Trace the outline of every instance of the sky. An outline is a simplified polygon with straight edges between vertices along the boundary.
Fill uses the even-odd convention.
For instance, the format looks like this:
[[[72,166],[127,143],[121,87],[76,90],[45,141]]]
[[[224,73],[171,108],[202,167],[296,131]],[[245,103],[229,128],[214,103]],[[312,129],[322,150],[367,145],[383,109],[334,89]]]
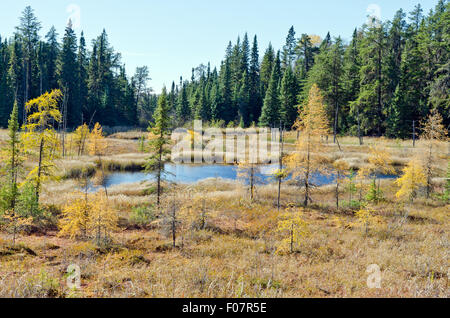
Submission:
[[[277,50],[283,46],[289,29],[293,24],[298,37],[303,33],[314,34],[324,37],[328,31],[333,36],[340,36],[345,40],[350,40],[354,29],[366,22],[368,15],[375,15],[384,20],[391,19],[399,8],[403,8],[408,13],[420,2],[426,14],[437,5],[437,0],[267,0],[130,0],[126,1],[120,0],[0,0],[0,34],[3,38],[11,36],[19,22],[19,18],[24,8],[29,4],[34,10],[36,15],[42,24],[41,36],[45,35],[51,26],[55,26],[61,37],[69,18],[71,18],[78,36],[83,30],[88,43],[106,29],[111,44],[117,52],[121,53],[129,76],[133,75],[137,66],[148,65],[152,79],[149,84],[157,94],[165,84],[168,88],[174,80],[177,84],[180,76],[190,80],[192,67],[211,62],[212,67],[219,66],[224,56],[227,44],[248,32],[250,39],[257,34],[261,57],[270,41]]]

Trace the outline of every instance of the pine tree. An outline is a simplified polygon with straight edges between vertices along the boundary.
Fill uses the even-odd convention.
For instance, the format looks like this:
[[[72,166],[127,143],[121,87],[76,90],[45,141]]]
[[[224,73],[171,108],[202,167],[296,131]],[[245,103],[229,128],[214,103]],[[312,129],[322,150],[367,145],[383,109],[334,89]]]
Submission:
[[[280,107],[279,92],[279,84],[281,72],[280,67],[279,52],[276,59],[274,63],[272,72],[269,84],[264,101],[261,116],[259,120],[259,125],[263,127],[272,127],[279,124],[280,117],[279,116]]]
[[[297,62],[296,69],[297,76],[300,83],[306,79],[308,73],[314,64],[314,52],[310,37],[306,34],[302,34],[296,49],[296,52],[299,58]]]
[[[361,128],[361,116],[359,104],[355,101],[357,100],[360,88],[360,67],[361,67],[359,55],[359,41],[358,32],[355,28],[353,35],[352,40],[349,46],[346,50],[344,58],[344,82],[345,100],[347,101],[349,109],[349,120],[350,132],[358,136],[360,144],[361,146],[363,142]]]
[[[296,119],[298,113],[297,100],[298,88],[295,75],[294,74],[291,66],[288,66],[285,71],[283,78],[281,82],[280,97],[280,117],[283,124],[289,129],[292,127]]]
[[[187,96],[187,89],[186,84],[183,83],[180,94],[179,93],[177,104],[177,117],[180,123],[183,124],[189,120],[191,114],[190,113],[189,102]]]
[[[284,71],[290,67],[293,67],[293,64],[295,60],[295,50],[297,45],[297,41],[295,37],[295,31],[293,25],[289,30],[286,40],[286,43],[283,48],[282,55],[282,67],[283,71]]]
[[[261,65],[260,73],[261,87],[261,96],[266,96],[266,92],[268,88],[273,70],[275,59],[275,53],[271,43],[269,43],[269,45],[263,57],[263,59]]]
[[[9,133],[8,134],[9,139],[6,146],[2,150],[1,156],[5,163],[1,170],[7,176],[7,180],[4,185],[2,191],[0,191],[1,196],[0,199],[0,211],[2,214],[6,212],[13,216],[16,214],[16,207],[19,195],[18,178],[23,171],[24,153],[23,143],[22,142],[19,135],[18,106],[15,101],[13,108],[8,124]]]
[[[67,122],[62,124],[72,127],[82,122],[81,114],[81,110],[80,106],[77,102],[77,95],[78,91],[77,86],[78,81],[77,76],[77,41],[75,33],[72,27],[71,21],[70,20],[65,30],[65,36],[64,34],[62,49],[58,58],[57,65],[57,71],[58,81],[66,100],[67,105],[66,110],[67,114],[62,114],[64,119],[67,118]]]
[[[360,91],[357,102],[361,115],[361,127],[366,134],[373,134],[381,136],[383,132],[383,123],[385,111],[384,107],[385,103],[386,79],[383,70],[385,64],[386,38],[385,25],[379,21],[375,21],[372,26],[367,27],[365,34],[360,44],[360,56],[361,60],[360,77]]]
[[[57,59],[59,54],[60,46],[58,42],[58,38],[59,34],[56,31],[55,27],[53,25],[45,36],[46,40],[46,61],[47,80],[46,78],[47,85],[47,89],[50,90],[58,88],[57,75]]]
[[[257,122],[259,118],[261,111],[262,105],[261,90],[260,73],[259,56],[257,36],[255,35],[252,48],[251,55],[249,71],[249,96],[250,94],[249,103],[249,117],[250,122]]]
[[[21,46],[19,42],[16,37],[12,45],[8,69],[7,79],[8,85],[13,91],[15,98],[19,104],[19,123],[24,123],[25,121],[23,119],[25,113],[26,113],[24,105],[24,96],[22,92],[23,84],[23,70],[21,61],[22,59],[22,55]]]
[[[78,105],[78,109],[82,111],[83,117],[83,122],[86,122],[90,120],[89,115],[87,103],[88,91],[88,59],[86,49],[86,45],[84,35],[82,31],[80,38],[78,49],[77,60],[77,71],[76,80],[77,78],[76,96],[75,100]]]
[[[153,116],[156,124],[149,126],[149,147],[150,155],[144,167],[146,172],[151,173],[156,175],[157,183],[157,205],[160,206],[162,189],[161,183],[166,173],[164,165],[168,161],[167,156],[169,152],[167,146],[170,141],[169,131],[170,125],[170,121],[166,90],[165,86],[158,100],[158,105]]]
[[[39,32],[41,28],[41,24],[36,17],[33,10],[30,6],[27,6],[22,13],[20,20],[20,24],[17,28],[18,33],[23,44],[24,62],[25,75],[24,94],[24,103],[28,102],[29,99],[33,97],[33,92],[32,88],[33,82],[33,63],[36,57],[36,53],[38,45],[39,39]]]
[[[8,81],[8,73],[10,57],[10,54],[7,41],[2,42],[1,35],[0,37],[0,127],[6,127],[8,124],[8,120],[7,120],[11,110],[11,106],[13,103],[13,97],[12,90]]]

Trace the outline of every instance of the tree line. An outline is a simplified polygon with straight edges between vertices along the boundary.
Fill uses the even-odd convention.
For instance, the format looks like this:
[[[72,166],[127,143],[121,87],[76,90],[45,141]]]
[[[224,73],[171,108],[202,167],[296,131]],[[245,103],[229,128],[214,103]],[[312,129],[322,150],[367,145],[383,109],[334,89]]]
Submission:
[[[400,8],[391,21],[382,22],[374,18],[360,28],[354,30],[352,40],[347,45],[341,37],[333,37],[328,33],[323,40],[318,36],[303,34],[297,38],[294,26],[290,28],[283,49],[276,51],[270,43],[260,61],[257,37],[255,36],[251,45],[247,33],[235,43],[229,42],[224,59],[218,69],[203,65],[193,69],[191,80],[172,85],[169,100],[179,121],[184,122],[195,118],[222,124],[231,122],[246,127],[253,125],[278,127],[280,123],[290,130],[297,117],[300,105],[304,105],[312,86],[316,84],[323,93],[328,120],[332,123],[334,134],[370,135],[406,138],[412,135],[413,125],[418,126],[435,108],[443,116],[446,128],[450,124],[449,97],[450,66],[449,61],[450,27],[449,2],[440,0],[435,9],[425,16],[420,4],[408,15]]]
[[[209,63],[193,68],[191,79],[180,78],[178,83],[173,82],[167,93],[167,102],[171,117],[171,127],[177,127],[197,118],[216,126],[237,125],[244,127],[255,125],[292,127],[298,115],[299,105],[304,105],[313,83],[323,92],[328,120],[332,123],[334,134],[371,135],[405,138],[410,137],[415,126],[435,108],[443,117],[446,128],[450,125],[449,98],[450,67],[449,60],[449,4],[447,0],[439,0],[435,8],[425,16],[420,4],[408,15],[400,8],[391,21],[382,22],[374,18],[362,27],[355,29],[350,43],[345,43],[341,37],[333,37],[328,33],[323,40],[318,36],[301,34],[298,38],[293,26],[289,30],[284,47],[277,51],[270,43],[261,58],[257,36],[251,40],[247,34],[227,46],[225,56],[219,67],[212,69]],[[115,52],[109,42],[105,31],[92,42],[92,47],[88,51],[83,32],[78,40],[70,22],[66,27],[62,42],[58,42],[57,31],[53,26],[42,41],[39,35],[41,26],[32,9],[27,6],[20,19],[20,24],[12,38],[0,41],[0,125],[5,127],[15,99],[19,106],[19,120],[26,118],[25,104],[29,100],[55,88],[60,89],[64,94],[63,127],[75,127],[87,122],[97,122],[110,126],[145,126],[152,121],[158,98],[147,85],[150,79],[148,67],[138,67],[134,75],[129,78],[120,59],[120,54]]]
[[[22,125],[27,117],[25,106],[28,101],[54,89],[60,89],[64,96],[64,109],[61,109],[64,127],[73,128],[84,123],[100,121],[104,125],[134,126],[140,124],[138,119],[147,120],[151,118],[153,102],[156,106],[156,100],[152,99],[150,90],[134,77],[127,76],[120,54],[116,52],[110,44],[105,29],[92,43],[89,51],[83,31],[78,39],[71,22],[66,26],[61,44],[58,39],[59,35],[55,27],[51,27],[43,40],[40,36],[41,24],[29,5],[23,12],[14,35],[8,39],[0,37],[0,126],[5,127],[14,102],[17,101],[19,108],[19,120]],[[136,73],[140,81],[148,79],[148,67],[141,67]]]

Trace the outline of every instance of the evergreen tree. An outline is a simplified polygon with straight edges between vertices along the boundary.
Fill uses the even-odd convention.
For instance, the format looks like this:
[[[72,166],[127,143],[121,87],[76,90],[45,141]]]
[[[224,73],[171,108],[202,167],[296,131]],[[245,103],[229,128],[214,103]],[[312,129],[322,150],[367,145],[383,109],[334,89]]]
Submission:
[[[146,172],[155,174],[157,182],[157,205],[160,206],[160,199],[162,191],[162,181],[166,173],[164,165],[168,160],[167,156],[169,152],[167,146],[170,140],[169,132],[170,124],[170,120],[166,88],[164,87],[158,101],[158,105],[153,116],[155,121],[154,125],[149,126],[149,131],[151,136],[149,142],[149,147],[150,155],[144,167]]]
[[[90,120],[89,115],[87,103],[88,91],[88,63],[85,39],[82,31],[81,34],[78,48],[77,63],[77,74],[76,78],[78,81],[77,85],[76,100],[78,107],[82,112],[83,116],[83,122],[87,122]]]
[[[261,96],[265,96],[268,88],[272,73],[274,65],[275,59],[275,52],[270,42],[269,45],[264,55],[261,65],[260,73],[261,87]]]
[[[298,89],[296,79],[291,66],[288,66],[284,73],[283,78],[281,82],[280,97],[280,117],[283,124],[289,129],[293,126],[298,113],[297,103],[297,99]]]
[[[379,21],[374,21],[372,25],[367,27],[363,38],[360,44],[360,56],[361,60],[360,77],[360,91],[357,101],[361,116],[361,127],[366,134],[374,134],[380,137],[383,132],[383,126],[386,85],[386,78],[383,70],[385,65],[386,39],[385,25]]]
[[[189,103],[187,95],[187,85],[183,83],[180,94],[179,93],[177,104],[177,117],[180,124],[183,124],[189,120],[191,114],[190,112]]]
[[[67,127],[73,127],[78,125],[82,122],[81,110],[80,106],[77,102],[77,96],[78,90],[77,85],[78,81],[77,76],[77,41],[75,33],[72,27],[72,23],[70,20],[65,30],[65,34],[63,38],[63,43],[61,51],[57,61],[57,72],[59,85],[62,89],[67,104],[66,109],[66,113],[62,115],[64,120],[65,118]]]
[[[46,54],[45,58],[46,66],[47,84],[46,86],[47,90],[50,90],[58,88],[57,75],[56,71],[57,67],[57,59],[59,54],[60,46],[58,42],[58,34],[54,26],[52,26],[49,31],[45,36],[46,40]]]
[[[25,80],[24,89],[24,103],[28,102],[30,98],[34,97],[32,84],[38,82],[33,80],[33,63],[36,58],[38,44],[39,42],[39,32],[41,28],[41,24],[38,20],[34,13],[33,9],[29,6],[27,6],[22,13],[20,20],[20,24],[17,28],[17,30],[19,37],[23,44],[23,49],[24,67],[25,75],[24,82]]]
[[[250,64],[249,73],[249,113],[250,111],[249,118],[250,122],[256,122],[259,118],[261,111],[262,104],[261,95],[260,73],[259,56],[257,36],[255,35],[252,48]]]
[[[282,55],[282,68],[284,72],[288,67],[292,67],[295,60],[295,50],[297,45],[297,41],[295,37],[295,31],[293,25],[289,30],[286,40],[286,43],[283,48]]]
[[[280,66],[280,55],[278,51],[276,60],[275,60],[269,84],[264,101],[264,104],[262,109],[262,113],[259,121],[259,125],[263,127],[271,127],[279,125],[280,115],[280,110],[279,87],[281,71]]]

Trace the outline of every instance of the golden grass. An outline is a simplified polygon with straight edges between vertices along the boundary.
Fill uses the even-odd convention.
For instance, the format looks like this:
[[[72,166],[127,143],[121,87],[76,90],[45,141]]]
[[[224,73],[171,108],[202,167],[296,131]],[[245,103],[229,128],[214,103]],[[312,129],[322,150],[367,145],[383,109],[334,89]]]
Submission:
[[[147,182],[115,186],[108,189],[109,201],[120,215],[120,228],[113,236],[113,244],[107,247],[99,247],[90,241],[84,242],[58,237],[56,232],[49,230],[45,236],[18,236],[19,247],[11,249],[11,234],[0,232],[0,297],[449,297],[449,206],[435,199],[425,199],[422,194],[412,205],[406,205],[408,215],[404,224],[399,226],[401,210],[395,199],[396,187],[392,180],[381,180],[381,186],[386,200],[374,206],[375,213],[383,218],[383,223],[371,227],[367,236],[360,226],[356,225],[355,210],[348,207],[341,201],[344,207],[336,211],[333,185],[312,189],[313,204],[304,210],[303,215],[311,234],[305,238],[297,252],[292,254],[278,254],[274,252],[282,238],[276,231],[276,209],[277,185],[257,185],[255,202],[249,202],[247,186],[237,182],[213,178],[189,185],[178,185],[176,192],[183,195],[183,204],[204,198],[208,215],[206,227],[202,230],[187,227],[177,235],[177,248],[172,248],[170,239],[163,234],[160,218],[145,230],[134,227],[131,220],[134,207],[153,205],[156,199],[153,191],[148,191],[154,184]],[[330,142],[327,153],[331,162],[343,158],[357,168],[367,163],[368,145],[380,142],[388,148],[399,167],[413,154],[423,152],[426,146],[419,142],[414,150],[406,141],[396,142],[383,139],[366,138],[364,147],[360,147],[356,138],[340,138],[342,152]],[[67,179],[45,183],[41,199],[44,206],[52,206],[55,214],[71,199],[79,184],[73,179],[83,167],[97,168],[96,157],[85,156],[78,158],[74,156],[59,160],[60,174]],[[108,138],[111,143],[108,155],[102,159],[108,169],[121,169],[140,164],[147,156],[137,152],[135,140]],[[283,208],[289,203],[299,207],[303,201],[303,189],[283,182],[281,197]],[[70,263],[81,266],[81,290],[69,290],[66,281],[66,271]],[[381,271],[381,289],[367,288],[367,267],[371,264],[379,264]],[[440,171],[446,171],[448,157],[448,144],[441,144],[442,150],[436,164]],[[164,184],[163,202],[169,202],[174,194],[175,188]],[[342,187],[340,195],[342,201],[349,200],[349,193]],[[437,191],[443,191],[444,179],[436,179]],[[0,143],[4,133],[0,130]]]

